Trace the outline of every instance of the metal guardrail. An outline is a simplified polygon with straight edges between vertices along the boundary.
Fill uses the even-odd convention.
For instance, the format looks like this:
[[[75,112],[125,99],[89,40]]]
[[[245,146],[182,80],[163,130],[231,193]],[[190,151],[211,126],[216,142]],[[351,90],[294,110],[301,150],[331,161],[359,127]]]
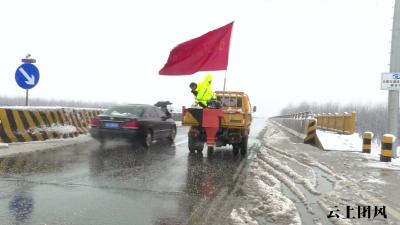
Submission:
[[[295,113],[291,114],[283,115],[272,117],[270,118],[286,118],[301,119],[305,119],[309,117],[310,113],[311,112],[301,112],[299,113]]]

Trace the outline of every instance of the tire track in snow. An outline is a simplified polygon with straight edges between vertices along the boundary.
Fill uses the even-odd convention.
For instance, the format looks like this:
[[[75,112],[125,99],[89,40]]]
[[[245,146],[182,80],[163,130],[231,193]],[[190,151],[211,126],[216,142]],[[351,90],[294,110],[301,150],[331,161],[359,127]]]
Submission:
[[[293,151],[297,154],[291,154],[270,143],[276,141],[275,137],[269,137],[262,135],[263,145],[277,153],[293,159],[312,167],[320,170],[323,178],[334,184],[332,191],[321,193],[324,195],[317,201],[323,212],[328,212],[332,210],[335,205],[339,205],[343,206],[350,205],[386,205],[383,201],[369,193],[368,190],[363,190],[357,181],[349,179],[343,175],[337,174],[330,166],[315,160],[305,153],[300,153]],[[329,222],[340,225],[353,224],[365,224],[366,222],[369,224],[395,224],[387,220],[348,220],[340,219],[338,220],[330,220]],[[396,209],[387,205],[386,210],[389,216],[400,221],[400,212]],[[271,124],[267,124],[269,131],[268,131],[271,136],[276,135],[286,136],[282,132],[275,128]],[[278,137],[279,141],[277,144],[284,146],[287,144],[291,144],[296,147],[295,143],[291,143],[284,137]],[[280,141],[286,141],[283,145]],[[341,218],[345,218],[345,216],[341,214]],[[273,139],[271,142],[269,138]]]
[[[283,181],[284,177],[277,176],[279,180],[281,180],[284,185],[282,191],[296,203],[296,206],[300,213],[304,224],[332,224],[332,222],[326,218],[325,212],[319,204],[319,200],[323,198],[325,194],[333,189],[332,184],[329,180],[324,178],[334,173],[330,169],[316,162],[306,154],[299,154],[296,151],[296,155],[277,148],[269,144],[270,139],[279,143],[284,142],[284,146],[294,146],[286,135],[282,133],[279,129],[273,129],[269,126],[262,137],[262,143],[264,148],[261,149],[259,158],[269,165],[282,173],[291,182]],[[298,174],[303,170],[309,171],[308,177]],[[323,186],[328,190],[320,190]],[[311,209],[311,204],[317,206]],[[297,198],[299,202],[295,202]],[[293,152],[293,150],[286,149]],[[275,136],[273,137],[267,135],[269,135]]]

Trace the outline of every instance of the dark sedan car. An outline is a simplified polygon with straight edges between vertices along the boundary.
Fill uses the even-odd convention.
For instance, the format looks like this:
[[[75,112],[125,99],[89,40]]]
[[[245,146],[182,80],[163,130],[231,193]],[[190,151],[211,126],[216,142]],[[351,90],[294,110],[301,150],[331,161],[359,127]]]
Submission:
[[[153,140],[157,140],[166,139],[173,143],[176,133],[176,124],[171,118],[167,117],[163,111],[159,108],[151,105],[139,104],[135,104],[131,105],[128,105],[112,107],[96,117],[95,119],[91,120],[91,124],[90,133],[92,137],[98,140],[103,144],[106,139],[123,138],[133,142],[140,142],[144,147],[148,148],[151,144]]]

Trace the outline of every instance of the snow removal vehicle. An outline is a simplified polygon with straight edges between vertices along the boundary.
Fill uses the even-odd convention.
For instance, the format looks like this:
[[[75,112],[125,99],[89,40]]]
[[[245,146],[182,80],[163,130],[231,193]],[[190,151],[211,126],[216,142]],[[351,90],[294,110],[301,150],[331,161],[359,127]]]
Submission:
[[[215,147],[230,145],[232,145],[233,153],[236,156],[239,152],[243,155],[246,154],[248,146],[248,136],[250,132],[250,127],[252,120],[252,112],[256,110],[256,107],[252,108],[248,97],[244,92],[228,91],[217,91],[215,93],[217,97],[217,104],[208,108],[187,108],[183,107],[182,114],[182,125],[190,126],[190,129],[188,133],[188,144],[189,150],[192,154],[196,151],[199,153],[203,151],[205,143],[207,146],[207,154],[209,155],[213,153]]]

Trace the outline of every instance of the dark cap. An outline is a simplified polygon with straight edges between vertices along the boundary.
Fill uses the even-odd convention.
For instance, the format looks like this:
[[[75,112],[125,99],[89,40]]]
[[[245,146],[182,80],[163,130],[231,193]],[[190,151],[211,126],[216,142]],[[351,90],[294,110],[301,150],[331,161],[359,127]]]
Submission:
[[[191,82],[189,86],[191,88],[195,87],[196,86],[198,85],[194,82]]]

